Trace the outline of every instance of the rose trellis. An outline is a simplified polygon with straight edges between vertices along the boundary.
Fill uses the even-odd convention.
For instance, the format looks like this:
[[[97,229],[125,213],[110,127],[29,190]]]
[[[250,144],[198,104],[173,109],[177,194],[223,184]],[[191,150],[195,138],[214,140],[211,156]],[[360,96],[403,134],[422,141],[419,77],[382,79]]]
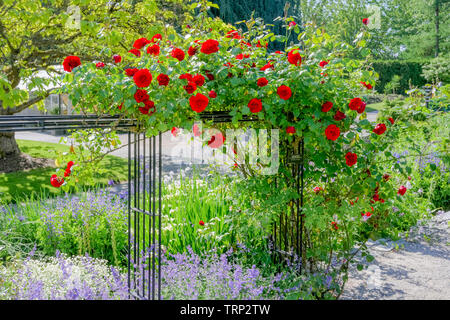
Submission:
[[[297,150],[300,143],[304,146],[302,167],[305,181],[305,201],[299,209],[305,220],[302,231],[304,246],[300,254],[303,265],[310,263],[311,270],[318,268],[321,262],[330,265],[331,261],[343,261],[347,267],[354,241],[360,241],[357,230],[361,225],[370,223],[373,228],[378,228],[396,197],[403,195],[406,190],[390,181],[388,172],[383,172],[376,159],[381,152],[390,158],[389,145],[396,135],[396,122],[391,118],[374,125],[366,119],[364,94],[373,88],[377,76],[368,63],[370,52],[365,46],[365,38],[370,37],[365,21],[361,25],[361,30],[353,44],[342,43],[311,25],[305,25],[303,32],[292,18],[284,18],[287,36],[277,36],[270,32],[259,19],[245,22],[245,32],[224,25],[208,17],[202,10],[193,24],[183,27],[182,34],[170,31],[136,39],[127,53],[122,56],[115,54],[107,47],[103,51],[111,54],[111,61],[83,62],[76,56],[68,56],[63,63],[65,72],[63,91],[68,92],[75,108],[80,111],[114,115],[137,120],[139,130],[150,136],[175,128],[193,129],[203,112],[226,111],[232,118],[231,125],[235,127],[247,125],[239,121],[245,116],[253,116],[263,127],[280,129],[282,133],[282,154],[287,160],[290,152]],[[272,52],[267,49],[269,41],[285,41],[285,50]],[[358,51],[367,60],[354,60],[351,55]],[[67,174],[66,184],[75,184],[75,180]],[[293,34],[298,43],[288,43]],[[289,166],[289,161],[283,161],[284,166]],[[71,161],[78,162],[73,154]]]

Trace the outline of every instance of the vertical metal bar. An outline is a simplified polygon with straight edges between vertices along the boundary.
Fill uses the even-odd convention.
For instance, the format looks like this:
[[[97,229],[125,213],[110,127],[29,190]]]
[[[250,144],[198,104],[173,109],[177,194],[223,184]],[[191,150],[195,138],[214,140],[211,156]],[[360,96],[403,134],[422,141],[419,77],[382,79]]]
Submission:
[[[136,181],[137,189],[137,204],[136,208],[140,210],[140,166],[141,162],[140,153],[140,138],[141,134],[139,132],[137,135],[137,142],[136,146],[137,150],[137,177]],[[137,269],[138,274],[140,277],[142,282],[142,278],[139,274],[140,268],[140,254],[141,256],[140,249],[140,218],[141,214],[138,210],[137,213],[137,220],[136,225],[137,225],[136,229],[137,237],[136,245],[137,257],[137,265],[138,271]],[[137,288],[137,292],[139,295],[139,285]]]
[[[147,287],[148,295],[148,299],[152,298],[151,297],[151,290],[152,282],[151,284],[152,272],[152,257],[151,252],[152,232],[151,223],[152,219],[151,215],[152,207],[152,202],[153,204],[152,197],[153,180],[152,169],[153,164],[152,153],[152,139],[153,138],[149,137],[149,191],[148,198],[149,204],[148,208],[149,208],[148,220],[149,218],[148,231],[148,237],[149,241],[148,250],[149,259],[148,264],[148,289]]]
[[[295,236],[296,242],[296,251],[298,255],[299,253],[299,241],[300,233],[299,235],[300,215],[300,208],[299,203],[300,205],[300,200],[298,197],[296,200],[296,238]],[[296,181],[297,193],[299,196],[300,192],[300,165],[297,161],[296,168]],[[297,154],[300,154],[300,142],[297,147]]]
[[[143,282],[142,287],[142,294],[145,298],[145,265],[144,261],[146,261],[144,257],[146,256],[145,235],[145,222],[146,216],[145,214],[141,214],[143,219],[142,224],[142,246],[143,254],[142,273]],[[146,137],[144,132],[143,137],[143,189],[142,194],[143,202],[142,209],[144,213],[146,208],[145,202],[146,184],[146,143],[145,145]]]
[[[301,181],[300,192],[300,204],[301,210],[302,212],[303,210],[303,202],[304,180],[304,143],[303,136],[302,134],[301,145],[301,160],[300,171],[301,169],[300,176]],[[302,272],[303,264],[303,244],[304,222],[304,216],[303,212],[302,213],[300,217],[300,256],[301,258],[300,273]]]
[[[161,300],[161,241],[162,219],[162,140],[161,131],[159,134],[159,221],[158,232],[159,236],[158,243],[158,300]]]
[[[153,218],[152,225],[153,236],[152,245],[152,269],[153,273],[152,280],[152,300],[156,299],[155,298],[155,286],[156,266],[155,268],[156,260],[155,254],[156,236],[155,232],[156,230],[155,218],[156,200],[156,139],[154,135],[153,138],[153,173],[153,201],[152,220]]]
[[[130,265],[131,261],[131,227],[131,148],[131,133],[132,132],[128,131],[128,250],[127,254],[128,262],[128,287],[129,293],[131,290],[131,269]],[[130,299],[130,294],[129,297]]]
[[[133,210],[134,212],[133,216],[134,220],[134,230],[133,235],[134,233],[133,252],[134,259],[133,264],[133,272],[134,284],[133,286],[135,290],[136,288],[136,263],[137,259],[136,248],[136,222],[137,224],[136,218],[137,214],[135,210]],[[134,133],[134,140],[133,144],[134,150],[134,171],[133,182],[134,188],[133,186],[134,200],[134,208],[138,207],[137,206],[136,187],[137,189],[136,183],[136,179],[137,159],[136,154],[137,156],[136,143],[136,133]]]

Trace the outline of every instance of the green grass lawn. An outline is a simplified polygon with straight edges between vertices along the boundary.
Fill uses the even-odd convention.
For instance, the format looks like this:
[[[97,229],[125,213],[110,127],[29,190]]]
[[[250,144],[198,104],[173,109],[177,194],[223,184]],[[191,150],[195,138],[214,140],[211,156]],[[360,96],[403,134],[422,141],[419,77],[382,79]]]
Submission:
[[[21,198],[30,196],[34,193],[39,195],[50,196],[58,195],[62,193],[60,189],[52,187],[50,183],[50,176],[55,173],[56,168],[42,168],[33,170],[0,174],[0,202],[13,202]],[[106,173],[102,174],[97,177],[98,185],[106,185],[110,179],[123,182],[127,180],[128,176],[128,170],[127,159],[120,158],[115,156],[108,155],[99,163],[102,167],[107,169]],[[37,158],[45,158],[56,159],[56,151],[69,152],[69,146],[59,144],[25,140],[17,140],[19,146],[22,152]],[[89,187],[87,184],[83,187]]]
[[[380,111],[384,106],[384,102],[380,102],[378,103],[372,104],[368,104],[366,107],[366,112],[373,112]]]

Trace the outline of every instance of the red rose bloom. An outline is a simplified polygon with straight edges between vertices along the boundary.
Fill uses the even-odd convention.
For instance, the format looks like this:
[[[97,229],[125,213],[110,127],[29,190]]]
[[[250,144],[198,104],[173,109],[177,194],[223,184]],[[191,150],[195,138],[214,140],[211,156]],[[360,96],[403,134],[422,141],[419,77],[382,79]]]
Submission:
[[[156,42],[160,40],[162,40],[162,35],[158,33],[159,34],[156,34],[152,37],[151,42],[155,43]]]
[[[183,87],[186,91],[188,94],[192,94],[197,88],[197,84],[196,86],[195,82],[190,81],[187,85],[183,86]]]
[[[295,26],[296,24],[296,22],[292,21],[291,21],[288,26],[291,27]]]
[[[295,134],[296,132],[296,131],[295,127],[291,126],[288,126],[286,129],[286,133],[289,134]]]
[[[394,119],[391,117],[388,118],[388,119],[393,126],[394,123]]]
[[[340,129],[336,125],[332,124],[328,126],[325,131],[325,136],[326,134],[327,139],[334,141],[337,140],[340,135]]]
[[[251,112],[253,113],[257,113],[261,111],[262,109],[262,103],[260,99],[254,98],[249,101],[248,106]]]
[[[144,107],[139,107],[139,111],[143,114],[147,114],[150,115],[154,113],[155,111],[155,107],[154,102],[150,100],[146,100],[145,102],[144,100]]]
[[[123,106],[123,101],[118,107],[119,110],[122,110]]]
[[[157,77],[158,84],[161,86],[167,86],[169,84],[170,78],[165,74],[159,74]]]
[[[204,221],[200,220],[199,223],[200,226],[204,226],[205,222],[204,224]]]
[[[373,131],[375,133],[378,135],[379,135],[383,134],[386,130],[386,125],[382,123],[380,123],[376,125]]]
[[[407,190],[408,189],[404,186],[401,186],[398,190],[398,194],[403,196],[406,192]]]
[[[57,188],[62,187],[60,186],[64,183],[64,179],[59,179],[57,175],[55,174],[54,173],[51,177],[50,181],[52,186]]]
[[[334,120],[338,121],[342,120],[346,118],[346,115],[342,112],[338,110],[337,109],[336,113],[333,118],[334,118]]]
[[[121,62],[122,61],[122,57],[119,55],[113,55],[113,59],[116,64]]]
[[[184,60],[185,56],[185,55],[184,51],[178,48],[174,48],[171,53],[171,56],[175,58],[180,61]]]
[[[217,97],[217,93],[213,90],[212,89],[209,93],[209,97],[212,98],[216,98]]]
[[[77,56],[68,56],[64,59],[63,64],[63,66],[65,71],[70,72],[76,67],[81,65],[81,62],[79,57]]]
[[[207,106],[209,102],[209,98],[204,95],[200,93],[195,94],[197,95],[192,95],[189,100],[190,105],[192,110],[198,113],[204,111]]]
[[[195,55],[198,49],[198,47],[196,46],[190,46],[188,50],[188,55],[191,56]]]
[[[179,129],[176,127],[172,127],[171,132],[171,133],[174,137],[178,137],[177,136],[179,133]]]
[[[359,108],[358,107],[357,113],[361,114],[365,111],[366,105],[367,104],[363,101],[362,101]]]
[[[141,55],[141,54],[140,50],[136,49],[132,49],[127,52],[134,54],[136,57],[140,57]]]
[[[141,69],[135,73],[133,77],[133,79],[137,87],[148,87],[150,84],[152,80],[152,76],[149,70],[147,69]]]
[[[302,59],[300,53],[299,54],[298,49],[292,49],[288,54],[288,59],[289,63],[293,64],[297,66],[301,65],[302,61]]]
[[[210,73],[210,71],[205,70],[205,73],[207,77],[210,81],[213,81],[215,79],[213,74]]]
[[[134,97],[137,103],[143,102],[149,99],[149,96],[146,90],[140,89],[138,89],[134,95]]]
[[[160,54],[160,46],[158,44],[154,44],[154,45],[147,47],[147,53],[152,55],[156,56]]]
[[[320,193],[318,192],[323,191],[323,188],[321,187],[314,187],[313,191],[316,193]]]
[[[363,17],[362,22],[364,25],[368,25],[369,21],[369,19],[368,18],[364,18]]]
[[[102,62],[98,62],[97,64],[96,62],[96,67],[100,69],[101,68],[105,67],[105,64]]]
[[[369,83],[363,82],[359,82],[369,90],[373,89],[373,86]]]
[[[219,51],[219,46],[218,48],[219,43],[217,40],[209,39],[202,43],[201,50],[200,50],[202,53],[209,54]]]
[[[270,68],[273,69],[274,69],[274,65],[269,61],[267,64],[260,68],[261,71],[264,71]]]
[[[292,92],[290,88],[291,87],[289,87],[285,85],[281,85],[277,90],[277,93],[281,99],[286,100],[287,100],[292,96]]]
[[[264,77],[261,78],[260,77],[257,81],[257,85],[260,87],[263,87],[267,85],[268,84],[268,80]]]
[[[203,86],[204,82],[205,84],[205,79],[202,75],[198,74],[197,73],[194,77],[193,75],[192,81],[198,86]]]
[[[349,104],[349,108],[352,110],[356,110],[355,111],[359,109],[361,107],[362,101],[360,98],[355,98],[351,99],[351,100]]]
[[[135,73],[139,71],[139,69],[135,68],[129,68],[125,69],[125,74],[126,72],[127,76],[134,76]]]
[[[183,74],[182,73],[179,77],[180,80],[185,79],[189,81],[187,82],[193,81],[193,76],[191,74],[187,73]]]
[[[321,68],[322,66],[322,68],[328,64],[328,62],[326,61],[321,61],[319,64]]]
[[[135,41],[133,45],[133,49],[134,48],[138,50],[145,46],[146,45],[150,43],[150,41],[148,39],[144,38],[140,38],[136,40]]]
[[[327,112],[331,110],[333,106],[333,103],[329,101],[326,101],[326,102],[322,104],[322,112]]]
[[[336,222],[332,221],[334,222],[331,222],[332,227],[336,230],[338,230],[338,226]]]
[[[346,164],[351,167],[352,166],[357,163],[357,155],[354,153],[348,152],[345,157],[346,160]]]
[[[224,143],[226,139],[221,132],[211,136],[211,138],[208,142],[208,146],[214,149],[217,148],[221,147]]]
[[[391,178],[390,177],[388,174],[384,174],[383,177],[384,180],[387,181]]]

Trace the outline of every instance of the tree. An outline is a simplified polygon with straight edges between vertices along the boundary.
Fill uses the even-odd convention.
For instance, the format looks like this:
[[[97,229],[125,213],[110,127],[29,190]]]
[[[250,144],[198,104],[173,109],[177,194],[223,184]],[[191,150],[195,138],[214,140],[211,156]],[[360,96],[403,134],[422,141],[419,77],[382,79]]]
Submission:
[[[181,0],[174,0],[112,1],[102,0],[93,2],[84,0],[61,1],[53,0],[43,1],[25,0],[0,1],[0,115],[13,115],[35,104],[42,105],[43,101],[58,85],[54,77],[62,73],[61,64],[63,60],[69,53],[78,55],[84,61],[111,61],[112,51],[102,49],[106,43],[117,53],[126,53],[132,46],[132,40],[159,32],[166,33],[168,23],[183,22],[184,6]],[[13,133],[0,133],[0,158],[19,156],[20,152]],[[42,72],[46,73],[50,76],[42,76]]]

